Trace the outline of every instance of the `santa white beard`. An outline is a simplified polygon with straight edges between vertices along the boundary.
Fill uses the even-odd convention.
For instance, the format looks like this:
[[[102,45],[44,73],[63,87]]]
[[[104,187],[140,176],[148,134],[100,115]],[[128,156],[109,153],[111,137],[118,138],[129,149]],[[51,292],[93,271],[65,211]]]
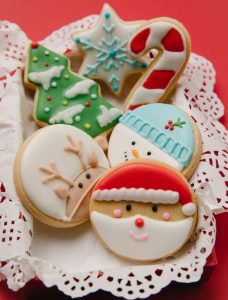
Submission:
[[[140,136],[140,135],[124,125],[119,123],[116,126],[113,131],[109,141],[108,156],[111,167],[112,167],[127,160],[134,160],[135,158],[132,153],[132,150],[135,149],[137,150],[141,158],[153,159],[164,162],[173,167],[179,171],[183,170],[183,166],[177,160],[167,153],[151,143],[147,139]],[[148,156],[147,154],[148,152],[152,153]],[[130,144],[134,141],[135,145]]]
[[[136,215],[126,218],[114,218],[94,211],[91,215],[92,222],[96,230],[100,237],[110,250],[122,256],[136,260],[146,261],[147,260],[154,260],[166,257],[180,249],[187,239],[190,233],[193,221],[192,216],[180,221],[160,221],[140,215]],[[143,218],[144,222],[144,226],[141,228],[137,228],[134,221],[138,218]]]

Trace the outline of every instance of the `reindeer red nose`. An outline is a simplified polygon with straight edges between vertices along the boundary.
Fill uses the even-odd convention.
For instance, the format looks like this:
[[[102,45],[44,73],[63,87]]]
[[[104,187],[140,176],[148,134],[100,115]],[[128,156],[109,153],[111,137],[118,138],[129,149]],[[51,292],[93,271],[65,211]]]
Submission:
[[[135,226],[139,228],[142,228],[144,225],[144,220],[141,218],[137,218],[135,221]]]

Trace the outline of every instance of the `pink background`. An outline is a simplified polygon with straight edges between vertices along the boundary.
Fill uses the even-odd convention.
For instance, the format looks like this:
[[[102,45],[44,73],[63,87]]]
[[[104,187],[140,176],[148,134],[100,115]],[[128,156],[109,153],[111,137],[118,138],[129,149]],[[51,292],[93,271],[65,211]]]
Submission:
[[[126,20],[147,19],[155,17],[166,16],[176,18],[186,26],[190,33],[192,40],[192,50],[197,53],[207,58],[213,63],[217,73],[217,79],[215,90],[228,110],[228,44],[227,39],[228,17],[227,13],[228,9],[228,0],[162,0],[158,1],[146,0],[133,1],[115,0],[109,0],[109,2],[118,13],[120,17]],[[90,14],[99,14],[104,1],[100,0],[67,0],[63,1],[59,0],[1,0],[0,13],[0,20],[8,20],[16,23],[27,33],[28,37],[34,40],[42,39],[54,30],[71,22]],[[199,284],[181,285],[169,287],[156,296],[150,298],[154,299],[203,299],[215,299],[228,300],[228,286],[227,282],[228,268],[228,249],[227,236],[228,220],[227,215],[222,215],[217,217],[218,234],[215,247],[218,259],[218,265],[211,277],[207,282]],[[0,289],[0,300],[24,300],[24,291],[15,294],[7,290],[4,284]],[[97,294],[86,297],[86,299],[112,299],[108,295],[102,296]],[[223,116],[222,121],[224,125],[228,126],[228,118]],[[45,300],[43,296],[35,298]],[[57,296],[51,298],[57,300]]]

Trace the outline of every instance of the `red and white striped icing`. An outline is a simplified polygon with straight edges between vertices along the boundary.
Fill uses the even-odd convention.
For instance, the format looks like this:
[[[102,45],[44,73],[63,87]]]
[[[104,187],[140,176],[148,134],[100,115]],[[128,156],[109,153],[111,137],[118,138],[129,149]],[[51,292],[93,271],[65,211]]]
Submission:
[[[171,84],[176,82],[182,73],[190,55],[190,48],[189,43],[190,39],[187,32],[182,25],[171,19],[154,19],[150,24],[143,28],[134,35],[130,41],[129,46],[129,50],[131,54],[138,57],[142,57],[147,52],[153,49],[157,49],[159,53],[155,60],[136,84],[136,86],[130,94],[127,100],[127,109],[132,109],[143,104],[158,102],[162,102],[167,96],[172,89],[167,90]]]

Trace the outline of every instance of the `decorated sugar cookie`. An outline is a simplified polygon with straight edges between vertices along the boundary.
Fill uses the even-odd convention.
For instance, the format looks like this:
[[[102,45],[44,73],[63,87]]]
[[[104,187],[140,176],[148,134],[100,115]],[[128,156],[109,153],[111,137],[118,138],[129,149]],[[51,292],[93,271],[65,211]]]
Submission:
[[[83,52],[84,56],[84,60],[79,72],[88,78],[99,79],[105,82],[112,92],[117,96],[119,95],[124,84],[126,77],[131,74],[143,72],[146,67],[146,63],[141,59],[132,58],[129,54],[128,49],[128,43],[133,33],[142,25],[142,21],[134,22],[124,22],[120,19],[112,8],[107,4],[105,4],[102,10],[98,21],[94,28],[81,32],[73,34],[73,39]]]
[[[37,43],[31,43],[28,53],[25,71],[25,82],[31,89],[36,89],[35,102],[35,109],[34,113],[36,122],[40,126],[56,124],[63,124],[72,125],[84,131],[93,137],[100,135],[113,127],[118,121],[121,112],[100,96],[100,88],[98,84],[92,80],[84,78],[77,74],[71,72],[69,68],[69,59],[66,57],[52,51]]]
[[[143,158],[154,159],[168,164],[184,174],[189,179],[198,165],[200,158],[202,145],[200,133],[195,123],[185,112],[174,106],[167,104],[156,103],[154,104],[144,105],[132,111],[127,111],[120,119],[120,123],[114,128],[109,141],[108,157],[112,167],[119,163],[129,160]]]
[[[59,124],[43,128],[34,133],[21,147],[16,157],[14,165],[14,180],[17,193],[22,202],[25,206],[36,218],[45,223],[57,227],[69,227],[77,225],[88,220],[88,208],[90,195],[90,191],[97,179],[109,166],[107,159],[103,151],[91,137],[82,131],[72,126]]]
[[[148,160],[139,160],[121,164],[108,171],[98,182],[93,190],[90,205],[90,218],[95,232],[107,248],[122,257],[140,261],[149,261],[167,257],[180,249],[185,243],[193,232],[196,223],[197,215],[197,204],[193,193],[186,179],[178,172],[164,164]]]
[[[186,29],[180,23],[173,19],[167,18],[159,18],[157,19],[152,19],[147,26],[142,28],[133,36],[129,42],[129,53],[133,55],[136,59],[143,57],[147,52],[155,50],[158,52],[155,58],[145,72],[140,78],[126,100],[126,109],[133,109],[141,105],[151,103],[169,101],[169,95],[175,86],[178,80],[185,68],[189,59],[191,49],[190,48],[190,37]]]

